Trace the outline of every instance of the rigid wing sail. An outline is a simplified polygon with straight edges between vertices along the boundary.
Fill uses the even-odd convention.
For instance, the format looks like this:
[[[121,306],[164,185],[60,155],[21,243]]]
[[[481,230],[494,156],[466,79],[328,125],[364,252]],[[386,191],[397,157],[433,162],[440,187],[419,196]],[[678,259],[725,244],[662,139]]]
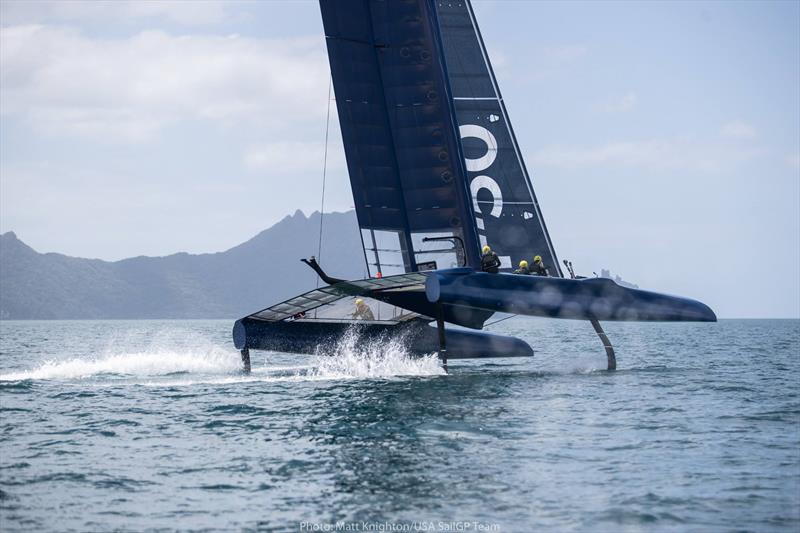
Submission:
[[[370,275],[418,271],[418,265],[435,260],[438,267],[464,266],[479,267],[479,248],[490,242],[506,270],[535,254],[541,255],[554,274],[562,274],[469,3],[464,1],[404,0],[390,2],[366,0],[320,0],[339,118],[355,205]],[[441,252],[441,241],[424,241],[425,237],[451,237],[464,248],[465,261],[460,265],[455,255]]]
[[[442,359],[453,358],[523,356],[534,353],[524,341],[478,331],[495,312],[590,320],[605,344],[611,369],[616,365],[611,345],[598,320],[681,321],[716,321],[709,307],[694,300],[622,287],[610,280],[564,278],[469,1],[463,0],[320,0],[324,28],[347,164],[369,279],[348,281],[328,277],[315,262],[308,262],[329,285],[242,318],[234,325],[234,342],[249,369],[249,348],[308,353],[337,337],[356,323],[364,336],[404,335],[411,353],[439,352]],[[510,274],[514,264],[540,254],[553,278]],[[500,274],[480,273],[480,249],[487,244],[499,255]],[[352,312],[355,299],[365,299],[374,314],[370,320],[357,319]],[[463,326],[477,331],[446,329],[445,323]]]

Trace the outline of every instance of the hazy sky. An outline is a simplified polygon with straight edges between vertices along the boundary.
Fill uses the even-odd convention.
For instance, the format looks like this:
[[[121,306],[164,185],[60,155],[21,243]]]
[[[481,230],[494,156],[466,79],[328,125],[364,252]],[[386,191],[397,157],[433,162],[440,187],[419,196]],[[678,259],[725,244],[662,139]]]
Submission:
[[[474,2],[475,10],[558,254],[571,260],[583,274],[606,266],[645,288],[695,297],[711,305],[723,317],[800,317],[800,2],[693,2]],[[61,2],[0,2],[0,232],[12,230],[38,251],[110,259],[139,255],[222,251],[247,239],[299,208],[307,213],[319,209],[329,73],[318,5],[315,1],[205,2]],[[352,201],[335,111],[332,115],[326,210],[349,210]]]

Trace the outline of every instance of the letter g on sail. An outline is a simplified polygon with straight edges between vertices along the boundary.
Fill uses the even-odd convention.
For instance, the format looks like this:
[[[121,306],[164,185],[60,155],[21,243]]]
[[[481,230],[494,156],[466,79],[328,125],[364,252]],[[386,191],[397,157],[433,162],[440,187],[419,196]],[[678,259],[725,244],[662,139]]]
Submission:
[[[502,193],[496,181],[489,176],[481,175],[471,180],[470,184],[470,188],[475,213],[482,214],[478,199],[478,192],[482,189],[486,189],[492,194],[493,200],[491,210],[489,214],[495,218],[499,218],[502,212],[503,203],[502,198]]]

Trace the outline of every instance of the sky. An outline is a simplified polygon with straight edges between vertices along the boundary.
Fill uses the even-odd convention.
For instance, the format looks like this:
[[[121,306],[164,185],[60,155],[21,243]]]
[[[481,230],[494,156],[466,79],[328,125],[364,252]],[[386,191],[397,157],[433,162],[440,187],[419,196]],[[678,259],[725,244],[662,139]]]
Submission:
[[[643,288],[692,297],[708,303],[720,317],[800,317],[800,2],[543,2],[474,0],[474,9],[557,253],[586,275],[606,267]],[[113,260],[131,256],[222,251],[239,244],[300,208],[307,214],[320,209],[329,82],[329,72],[319,8],[315,1],[0,1],[0,232],[12,231],[37,251]],[[325,211],[345,211],[353,206],[334,101],[331,109]]]

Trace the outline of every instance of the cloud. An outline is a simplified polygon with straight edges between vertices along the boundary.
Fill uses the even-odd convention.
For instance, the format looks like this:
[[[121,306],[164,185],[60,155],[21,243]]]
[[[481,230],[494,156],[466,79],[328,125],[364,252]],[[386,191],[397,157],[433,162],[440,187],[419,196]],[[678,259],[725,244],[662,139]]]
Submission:
[[[756,137],[756,130],[750,125],[741,120],[738,119],[724,125],[721,129],[721,135],[726,138],[746,140],[747,139],[752,139]]]
[[[228,16],[228,10],[236,4],[219,0],[204,0],[200,2],[194,2],[182,0],[164,0],[152,1],[130,0],[101,0],[87,1],[65,0],[39,0],[35,2],[23,1],[5,1],[0,4],[0,10],[4,23],[10,25],[26,24],[32,22],[82,22],[91,21],[107,23],[115,21],[128,21],[135,19],[160,18],[187,26],[204,26],[224,21]]]
[[[274,131],[287,130],[303,124],[317,124],[324,119],[326,90],[328,85],[328,69],[323,40],[319,38],[263,39],[211,36],[176,36],[160,31],[144,31],[126,39],[92,39],[75,30],[37,25],[0,28],[0,114],[22,118],[38,131],[52,135],[83,136],[105,141],[141,142],[155,139],[165,127],[185,120],[206,120],[240,126],[245,123],[266,125]]]
[[[641,169],[650,171],[669,170],[692,170],[706,172],[716,172],[732,168],[736,165],[765,153],[764,149],[754,148],[747,150],[735,149],[722,145],[709,142],[694,142],[686,140],[649,140],[647,141],[618,141],[592,147],[549,146],[534,153],[532,160],[536,166],[546,166],[571,169],[606,165]]]
[[[638,98],[635,92],[630,91],[621,97],[613,100],[608,101],[600,106],[600,110],[606,113],[622,113],[630,111],[634,109],[638,102]]]
[[[109,2],[122,11],[125,18],[134,17],[138,18],[143,17],[162,16],[184,25],[205,25],[220,22],[226,18],[226,8],[225,3],[221,1],[205,0],[201,2],[188,2],[184,0],[161,0],[154,2],[144,2],[140,0],[130,0],[117,6],[117,2]]]
[[[296,175],[309,176],[322,175],[325,153],[325,147],[323,142],[274,142],[249,147],[244,153],[244,165],[250,172],[267,172],[274,176]],[[328,171],[340,170],[340,157],[329,146],[328,163]]]

